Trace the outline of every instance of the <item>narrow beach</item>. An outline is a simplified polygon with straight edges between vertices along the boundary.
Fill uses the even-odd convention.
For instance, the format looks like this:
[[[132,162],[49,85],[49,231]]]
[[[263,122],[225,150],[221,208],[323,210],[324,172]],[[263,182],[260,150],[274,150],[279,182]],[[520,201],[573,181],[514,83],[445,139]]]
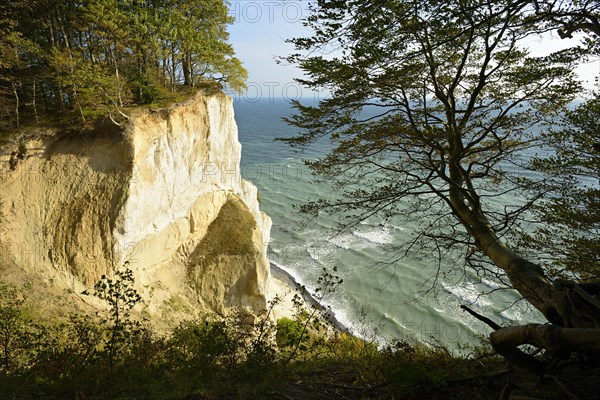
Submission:
[[[349,329],[340,322],[335,316],[332,310],[328,309],[319,303],[312,294],[296,281],[294,277],[286,271],[274,264],[270,263],[271,276],[270,289],[270,297],[273,299],[276,295],[282,300],[272,308],[275,319],[285,318],[293,318],[295,311],[293,301],[294,295],[297,293],[301,295],[304,302],[304,307],[309,311],[316,308],[320,310],[320,314],[326,318],[333,328],[341,332],[349,332]]]

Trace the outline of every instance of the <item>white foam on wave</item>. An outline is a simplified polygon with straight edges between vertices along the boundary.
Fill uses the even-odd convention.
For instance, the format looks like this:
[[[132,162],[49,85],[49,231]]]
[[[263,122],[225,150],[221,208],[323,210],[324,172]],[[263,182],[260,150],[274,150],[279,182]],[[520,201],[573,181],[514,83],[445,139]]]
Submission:
[[[336,246],[343,249],[350,250],[362,250],[372,245],[368,242],[351,234],[347,234],[345,235],[338,235],[327,238],[327,242]]]
[[[397,231],[404,232],[406,229],[407,228],[395,225],[389,225],[392,229]]]
[[[410,331],[409,327],[401,322],[396,320],[395,318],[391,317],[386,314],[386,316],[385,314],[386,319],[390,320],[402,329],[402,331],[406,332]]]
[[[366,231],[354,231],[352,234],[357,237],[364,240],[376,245],[383,245],[388,244],[393,242],[393,236],[388,227],[384,226],[379,228],[370,229]]]
[[[432,309],[435,311],[440,314],[444,314],[448,312],[448,311],[440,307],[436,307],[434,304],[432,307]]]
[[[339,303],[339,301],[331,301],[334,299],[323,299],[320,304],[324,307],[329,309],[335,320],[336,320],[344,327],[354,334],[356,330],[356,328],[350,317],[351,313],[351,308],[347,307],[342,307]],[[303,280],[299,278],[297,274],[288,266],[284,265],[272,260],[268,260],[274,265],[285,272],[290,275],[297,284],[304,286]],[[314,299],[314,290],[315,289],[306,284],[306,288]]]
[[[344,236],[336,235],[338,236],[333,236],[328,238],[327,241],[332,244],[341,248],[346,249],[350,249],[350,242],[349,237],[350,239],[351,235],[342,235]]]
[[[337,261],[339,257],[339,248],[333,245],[327,241],[318,241],[307,244],[306,249],[311,259],[320,265],[325,267],[333,265]]]
[[[467,282],[460,285],[450,285],[442,282],[442,286],[444,290],[460,299],[467,303],[481,307],[487,307],[492,306],[492,302],[485,298],[475,284]]]
[[[512,307],[501,312],[500,313],[501,316],[511,321],[516,322],[520,322],[525,320],[525,318],[522,310],[520,310],[515,306]]]
[[[336,307],[336,306],[325,301],[324,304],[327,307],[331,307],[331,311],[333,314],[336,320],[340,322],[341,324],[352,332],[356,330],[353,323],[349,317],[349,310],[344,309],[340,307]]]
[[[481,283],[490,288],[491,289],[499,289],[500,287],[500,285],[499,284],[495,282],[485,278],[481,278]]]
[[[274,265],[278,268],[282,270],[287,273],[294,278],[295,281],[299,283],[298,280],[298,278],[293,272],[290,268],[271,259],[269,259],[269,262]]]

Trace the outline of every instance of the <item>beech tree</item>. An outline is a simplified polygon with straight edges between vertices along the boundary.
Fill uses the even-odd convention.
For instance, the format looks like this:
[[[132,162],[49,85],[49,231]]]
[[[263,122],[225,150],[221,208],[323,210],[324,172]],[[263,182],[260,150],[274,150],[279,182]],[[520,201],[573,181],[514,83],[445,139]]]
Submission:
[[[303,131],[297,137],[282,139],[300,149],[324,139],[333,142],[333,150],[319,160],[306,162],[316,177],[332,183],[340,195],[334,200],[320,199],[301,206],[306,213],[328,212],[342,214],[341,230],[375,215],[385,220],[393,218],[419,222],[414,237],[389,255],[392,263],[417,248],[458,263],[458,256],[471,268],[507,283],[548,319],[549,323],[502,328],[470,310],[476,317],[488,322],[495,329],[490,338],[495,349],[515,364],[542,373],[555,357],[576,352],[588,355],[600,352],[600,284],[554,275],[542,257],[528,257],[517,244],[523,232],[521,225],[532,217],[533,207],[549,193],[548,187],[526,175],[532,151],[545,142],[541,133],[552,127],[581,89],[573,70],[590,46],[581,46],[542,56],[531,56],[524,41],[557,25],[549,15],[553,2],[507,1],[336,0],[313,4],[306,24],[314,30],[314,36],[292,40],[298,52],[286,58],[304,70],[307,78],[297,80],[309,88],[331,94],[314,107],[295,102],[296,114],[286,120]],[[517,348],[524,343],[547,349],[548,358],[535,357]],[[567,22],[570,16],[556,16],[560,21]]]
[[[573,1],[555,0],[519,0],[522,2],[528,3],[532,5],[534,9],[534,18],[538,19],[545,27],[553,30],[557,28],[557,32],[561,38],[571,37],[575,32],[585,32],[591,34],[596,37],[600,35],[600,3],[595,0],[577,0]]]
[[[540,227],[533,232],[526,232],[522,244],[550,256],[549,265],[556,273],[587,281],[597,280],[600,273],[600,186],[600,94],[596,92],[588,95],[587,99],[572,110],[567,110],[554,127],[542,133],[544,142],[553,152],[550,157],[537,157],[532,160],[532,168],[545,174],[545,179],[541,183],[547,191],[546,199],[533,207],[537,219],[545,222],[544,226]],[[561,38],[570,38],[575,34],[585,33],[582,43],[587,48],[588,60],[600,58],[600,48],[598,40],[600,33],[600,2],[587,0],[570,2],[558,1],[535,1],[536,17],[546,29],[556,29]]]
[[[536,251],[551,255],[550,266],[554,268],[557,274],[568,275],[584,280],[596,280],[600,274],[600,137],[600,98],[595,97],[566,112],[554,129],[544,132],[543,136],[546,143],[553,151],[551,156],[543,158],[537,157],[533,159],[533,167],[546,174],[546,179],[540,183],[551,195],[534,207],[536,218],[546,223],[534,231],[525,233],[523,245],[532,247]]]

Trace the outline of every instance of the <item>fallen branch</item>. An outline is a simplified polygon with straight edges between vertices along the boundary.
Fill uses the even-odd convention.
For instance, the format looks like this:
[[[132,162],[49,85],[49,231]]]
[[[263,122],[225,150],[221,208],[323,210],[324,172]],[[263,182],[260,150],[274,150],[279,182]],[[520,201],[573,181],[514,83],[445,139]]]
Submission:
[[[497,330],[501,329],[501,326],[500,326],[490,319],[474,311],[468,307],[461,304],[460,308],[466,311],[471,315],[476,318],[485,323],[492,328],[492,329]]]

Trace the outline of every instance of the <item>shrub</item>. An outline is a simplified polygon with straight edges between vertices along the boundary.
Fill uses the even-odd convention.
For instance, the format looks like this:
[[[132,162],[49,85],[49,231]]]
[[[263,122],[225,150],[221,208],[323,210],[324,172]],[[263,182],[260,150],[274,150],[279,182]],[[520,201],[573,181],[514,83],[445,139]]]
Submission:
[[[302,322],[285,317],[277,320],[276,342],[279,347],[282,348],[294,346],[299,342],[305,342],[309,339],[309,335],[308,331],[304,329],[304,325]]]
[[[206,316],[206,317],[191,321],[184,322],[175,329],[170,340],[171,349],[176,352],[178,357],[189,365],[201,370],[208,369],[212,370],[219,364],[223,363],[229,354],[235,351],[237,346],[225,321]]]
[[[141,297],[133,287],[134,283],[133,272],[128,267],[129,262],[125,261],[125,270],[117,271],[112,279],[103,275],[100,281],[95,284],[95,296],[107,302],[109,306],[109,316],[103,320],[104,324],[110,327],[110,336],[106,342],[106,348],[108,352],[108,356],[110,368],[112,369],[115,359],[126,346],[132,337],[138,334],[141,329],[140,324],[130,319],[130,311],[137,303],[141,301]]]

